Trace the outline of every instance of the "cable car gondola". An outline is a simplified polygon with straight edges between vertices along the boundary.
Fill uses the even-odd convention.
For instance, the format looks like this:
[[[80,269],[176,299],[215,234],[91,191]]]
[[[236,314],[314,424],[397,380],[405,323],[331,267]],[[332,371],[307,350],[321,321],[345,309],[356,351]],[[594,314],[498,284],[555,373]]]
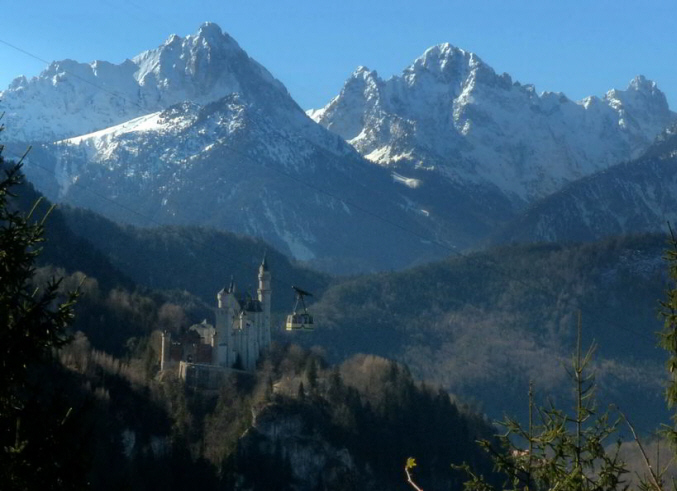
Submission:
[[[305,296],[312,296],[312,294],[301,289],[295,286],[292,286],[296,293],[296,300],[292,314],[288,315],[286,319],[285,329],[288,331],[297,331],[299,330],[310,331],[314,330],[314,324],[312,315],[309,314],[306,307],[304,299]],[[298,312],[299,302],[303,308],[302,314]]]

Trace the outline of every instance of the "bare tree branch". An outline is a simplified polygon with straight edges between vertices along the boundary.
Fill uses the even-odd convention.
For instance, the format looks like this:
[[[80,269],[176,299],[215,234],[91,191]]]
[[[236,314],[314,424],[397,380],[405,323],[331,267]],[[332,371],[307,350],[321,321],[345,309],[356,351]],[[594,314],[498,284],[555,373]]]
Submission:
[[[639,449],[642,456],[647,469],[648,469],[651,480],[651,483],[654,487],[656,491],[663,491],[662,486],[658,483],[660,482],[648,458],[644,448],[638,436],[634,427],[629,420],[625,414],[619,409],[618,410],[622,417],[625,421],[628,426]]]

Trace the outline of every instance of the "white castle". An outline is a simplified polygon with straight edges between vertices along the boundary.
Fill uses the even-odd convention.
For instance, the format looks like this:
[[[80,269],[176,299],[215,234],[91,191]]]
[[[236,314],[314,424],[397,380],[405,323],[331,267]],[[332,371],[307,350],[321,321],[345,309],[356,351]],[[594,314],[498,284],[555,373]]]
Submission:
[[[215,311],[215,328],[205,322],[191,326],[186,334],[174,341],[168,332],[162,333],[161,370],[174,369],[178,364],[180,377],[186,380],[195,379],[198,385],[212,386],[227,369],[238,369],[248,371],[254,371],[262,351],[271,345],[271,276],[265,255],[259,268],[257,298],[245,293],[239,297],[233,281],[217,293],[217,307]]]

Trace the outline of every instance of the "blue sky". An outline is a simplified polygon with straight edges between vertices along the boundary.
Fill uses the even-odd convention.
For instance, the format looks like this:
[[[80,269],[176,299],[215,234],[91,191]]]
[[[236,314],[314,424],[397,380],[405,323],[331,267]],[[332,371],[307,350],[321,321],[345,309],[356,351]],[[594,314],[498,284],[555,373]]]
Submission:
[[[203,21],[214,21],[237,40],[243,48],[282,81],[303,108],[320,107],[337,94],[346,78],[358,65],[365,65],[386,77],[397,74],[428,47],[445,41],[477,54],[498,72],[507,72],[522,83],[533,83],[538,90],[560,91],[577,100],[588,95],[603,95],[609,88],[625,88],[629,80],[639,73],[657,82],[667,96],[673,110],[677,109],[677,3],[673,0],[612,1],[602,0],[469,0],[463,1],[405,0],[327,0],[157,1],[153,0],[25,1],[5,1],[0,28],[0,41],[8,42],[48,61],[70,58],[85,62],[100,58],[116,63],[162,43],[172,32],[183,36],[195,32]],[[0,88],[4,88],[17,75],[35,76],[44,68],[44,64],[0,43]]]

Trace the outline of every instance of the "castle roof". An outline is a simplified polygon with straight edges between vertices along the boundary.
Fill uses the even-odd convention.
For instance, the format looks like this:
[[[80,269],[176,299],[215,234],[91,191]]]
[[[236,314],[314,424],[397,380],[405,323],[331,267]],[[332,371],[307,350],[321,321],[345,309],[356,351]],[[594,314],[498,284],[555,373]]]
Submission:
[[[251,297],[247,297],[247,298],[239,300],[240,306],[243,311],[248,312],[262,312],[263,310],[260,301]]]
[[[219,295],[224,294],[234,293],[236,289],[235,284],[233,277],[234,276],[231,276],[229,285],[228,286],[224,286],[218,293]]]

